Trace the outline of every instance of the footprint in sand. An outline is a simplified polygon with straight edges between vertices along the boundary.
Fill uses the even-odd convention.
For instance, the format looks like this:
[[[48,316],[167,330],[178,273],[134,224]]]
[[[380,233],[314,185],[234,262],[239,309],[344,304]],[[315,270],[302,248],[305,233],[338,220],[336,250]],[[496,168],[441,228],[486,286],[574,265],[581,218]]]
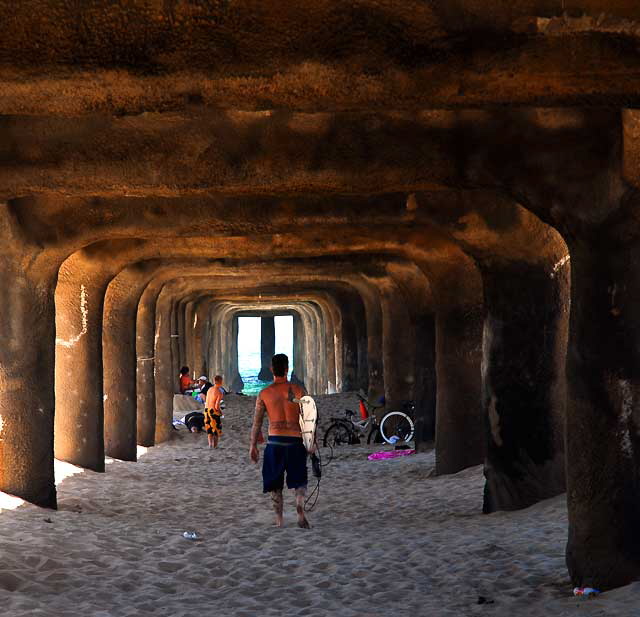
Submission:
[[[163,571],[169,573],[173,573],[178,571],[182,569],[185,564],[176,563],[172,562],[158,562],[158,568]]]
[[[22,587],[25,581],[13,574],[9,572],[0,572],[0,588],[11,592],[16,591]]]

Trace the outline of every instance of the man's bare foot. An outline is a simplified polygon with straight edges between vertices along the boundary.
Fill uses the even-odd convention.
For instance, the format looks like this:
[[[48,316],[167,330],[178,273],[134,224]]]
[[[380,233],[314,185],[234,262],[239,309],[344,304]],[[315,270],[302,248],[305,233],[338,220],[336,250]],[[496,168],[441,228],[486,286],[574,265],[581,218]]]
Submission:
[[[276,527],[281,528],[284,526],[284,522],[283,517],[276,517],[275,524]]]
[[[298,527],[306,529],[309,529],[310,527],[308,520],[306,519],[303,506],[299,505],[296,508],[298,519]]]

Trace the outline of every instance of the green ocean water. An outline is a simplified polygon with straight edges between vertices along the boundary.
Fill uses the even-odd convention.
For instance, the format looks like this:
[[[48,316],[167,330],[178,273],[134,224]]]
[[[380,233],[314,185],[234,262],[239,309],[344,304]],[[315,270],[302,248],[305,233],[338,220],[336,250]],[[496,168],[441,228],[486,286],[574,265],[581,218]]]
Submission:
[[[243,394],[255,396],[265,387],[272,381],[262,381],[257,378],[261,368],[260,347],[260,318],[248,317],[240,317],[239,322],[238,345],[238,368],[244,383]],[[276,347],[276,353],[284,353],[288,355],[291,367],[293,363],[293,319],[289,316],[276,316],[275,321]]]
[[[243,393],[250,396],[255,396],[265,387],[269,385],[272,381],[262,381],[257,378],[260,371],[260,353],[256,352],[245,352],[243,353],[239,351],[239,371],[244,383]]]

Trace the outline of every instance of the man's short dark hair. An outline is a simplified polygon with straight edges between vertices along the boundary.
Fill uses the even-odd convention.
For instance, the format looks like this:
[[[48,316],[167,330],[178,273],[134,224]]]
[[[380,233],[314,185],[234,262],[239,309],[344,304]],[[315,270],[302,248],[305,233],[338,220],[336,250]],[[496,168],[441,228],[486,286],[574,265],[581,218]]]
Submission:
[[[182,375],[184,375],[189,373],[189,369],[187,366],[183,366],[182,368],[181,366],[180,373]]]
[[[271,365],[273,373],[275,377],[285,377],[287,373],[288,367],[288,358],[286,354],[277,354],[272,357]]]

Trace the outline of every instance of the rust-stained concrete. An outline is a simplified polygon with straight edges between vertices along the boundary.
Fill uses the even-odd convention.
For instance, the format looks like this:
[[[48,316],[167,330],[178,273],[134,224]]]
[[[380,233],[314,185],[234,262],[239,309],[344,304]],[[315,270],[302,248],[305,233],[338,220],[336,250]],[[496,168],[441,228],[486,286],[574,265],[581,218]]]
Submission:
[[[640,578],[638,394],[640,390],[637,268],[640,74],[637,61],[640,9],[632,0],[536,0],[511,2],[437,1],[201,2],[197,0],[86,2],[0,0],[0,284],[0,489],[46,507],[56,507],[52,456],[102,472],[105,454],[133,462],[137,444],[150,446],[170,438],[172,401],[181,364],[238,385],[237,320],[239,315],[294,315],[295,373],[313,394],[359,389],[395,408],[412,399],[416,403],[417,449],[436,447],[436,473],[447,474],[485,462],[485,511],[522,508],[567,489],[569,520],[567,562],[572,583],[607,589]]]

